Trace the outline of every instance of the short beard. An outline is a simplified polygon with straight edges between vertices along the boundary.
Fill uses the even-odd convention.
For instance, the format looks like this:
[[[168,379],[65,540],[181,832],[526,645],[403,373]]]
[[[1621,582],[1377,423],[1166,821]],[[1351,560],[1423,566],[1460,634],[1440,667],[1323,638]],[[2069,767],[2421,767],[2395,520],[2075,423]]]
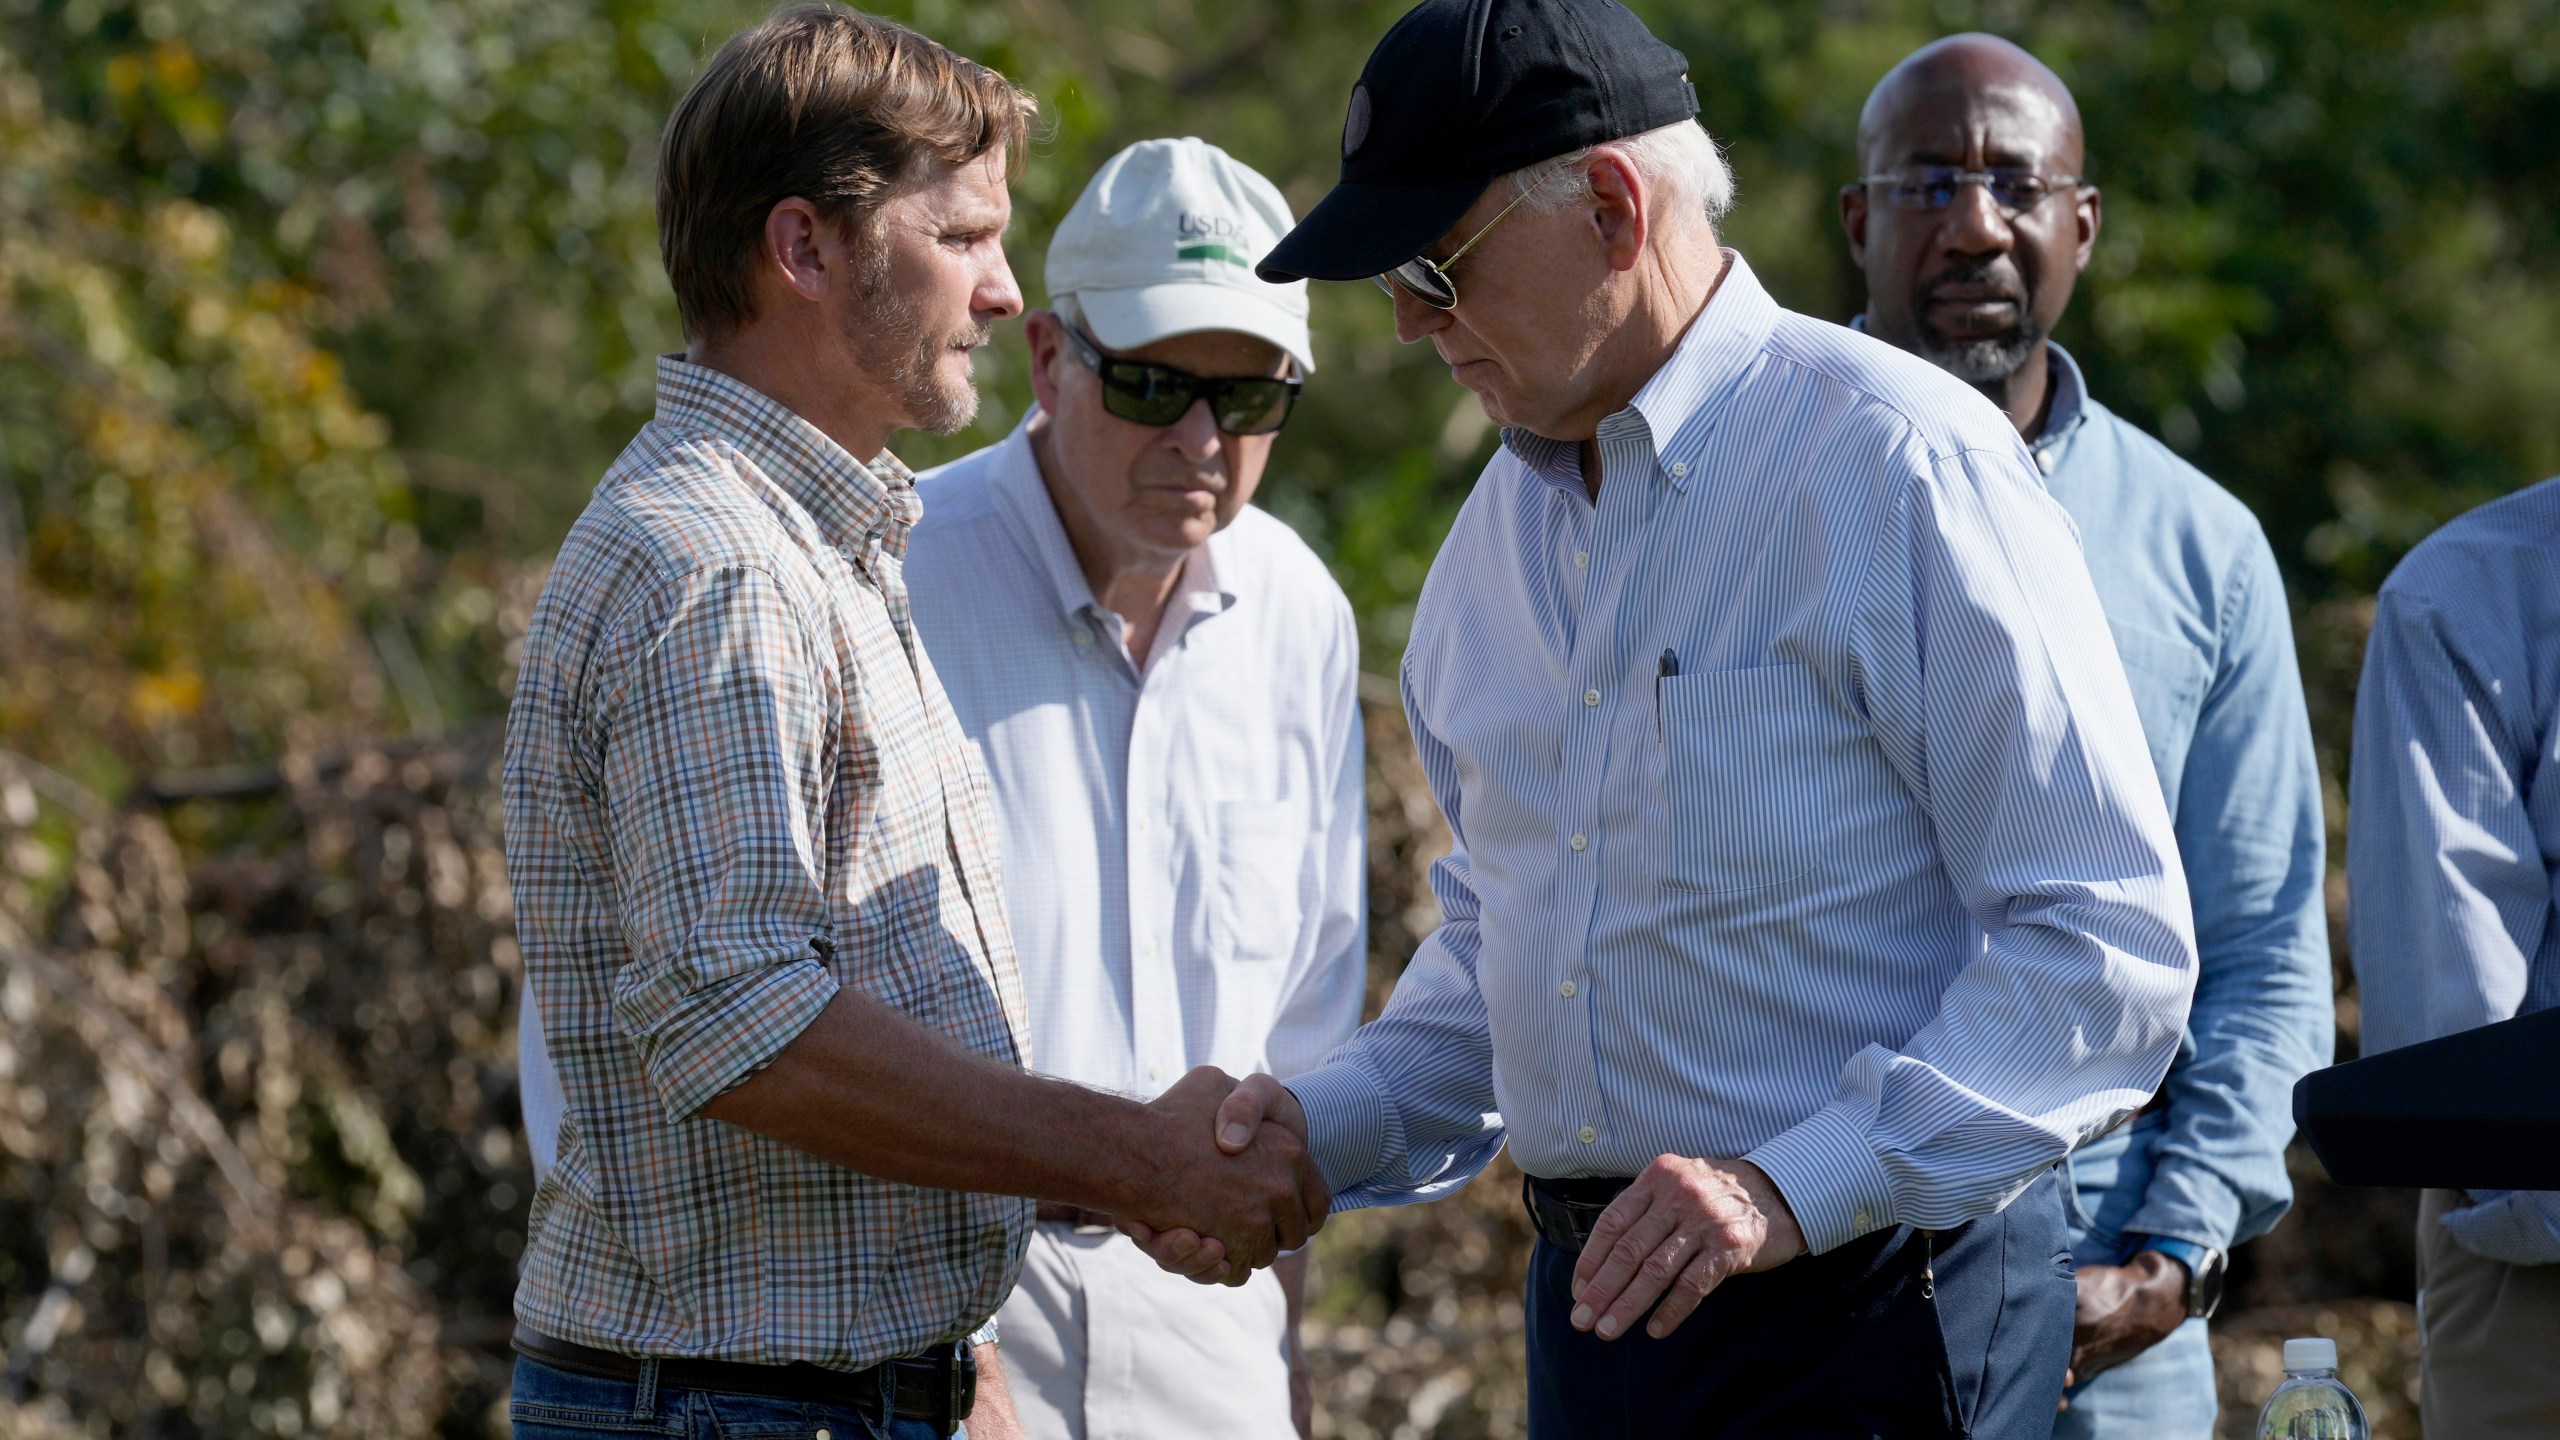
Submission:
[[[2020,325],[1997,335],[1947,342],[1915,315],[1916,351],[1922,358],[1977,387],[2005,381],[2021,369],[2046,337],[2046,331],[2033,317],[2034,294],[2022,288],[2018,301]],[[1991,262],[1979,261],[1957,267],[1936,278],[1931,284],[1981,284],[1993,279]],[[1928,291],[1918,297],[1925,315]]]
[[[2003,334],[1946,343],[1925,325],[1917,327],[1919,354],[1926,360],[1971,384],[1982,385],[2004,381],[2022,369],[2047,335],[2042,327],[2030,320]]]
[[[968,427],[976,417],[980,399],[971,376],[945,379],[939,366],[958,343],[984,344],[992,328],[983,321],[960,335],[930,331],[919,305],[891,288],[884,255],[861,278],[854,321],[847,328],[856,364],[863,374],[899,400],[907,425],[934,435],[950,435]]]

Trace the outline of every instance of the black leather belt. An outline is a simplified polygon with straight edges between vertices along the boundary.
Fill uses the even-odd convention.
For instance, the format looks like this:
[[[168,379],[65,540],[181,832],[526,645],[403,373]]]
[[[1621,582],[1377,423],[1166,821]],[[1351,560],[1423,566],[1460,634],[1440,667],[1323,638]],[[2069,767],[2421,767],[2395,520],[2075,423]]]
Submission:
[[[1035,1217],[1041,1223],[1065,1224],[1080,1229],[1115,1229],[1115,1219],[1111,1214],[1056,1202],[1041,1202],[1036,1206]]]
[[[1587,1243],[1593,1226],[1617,1196],[1633,1183],[1631,1177],[1605,1177],[1555,1180],[1523,1175],[1523,1202],[1540,1237],[1567,1254],[1578,1255]]]
[[[943,1435],[955,1431],[974,1409],[976,1375],[973,1347],[964,1340],[922,1356],[895,1359],[858,1371],[831,1370],[804,1362],[777,1365],[685,1358],[659,1358],[656,1382],[661,1389],[685,1389],[753,1395],[841,1407],[877,1415],[886,1401],[888,1413],[897,1418],[928,1421]],[[511,1343],[516,1352],[539,1363],[575,1373],[616,1380],[639,1381],[644,1363],[640,1358],[587,1347],[548,1336],[519,1321]]]

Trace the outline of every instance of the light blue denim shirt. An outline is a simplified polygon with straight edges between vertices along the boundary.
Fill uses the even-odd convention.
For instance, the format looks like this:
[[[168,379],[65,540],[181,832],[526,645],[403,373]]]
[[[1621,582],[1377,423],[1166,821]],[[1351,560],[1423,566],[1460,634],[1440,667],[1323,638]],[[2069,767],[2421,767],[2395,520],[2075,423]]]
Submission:
[[[2560,743],[2560,489],[2554,479],[2473,511],[2441,528],[2399,564],[2380,594],[2358,697],[2348,851],[2351,947],[2361,988],[2364,1050],[2375,1053],[2560,1005]],[[2443,1222],[2469,1249],[2508,1263],[2560,1263],[2560,1193],[2480,1191]]]
[[[2030,446],[2052,494],[2079,525],[2087,565],[2116,643],[2174,824],[2193,903],[2200,970],[2186,1033],[2162,1091],[2166,1105],[2109,1139],[2149,1153],[2111,1165],[2114,1188],[2097,1206],[2075,1197],[2078,1238],[2111,1253],[2081,1253],[2083,1263],[2117,1262],[2149,1235],[2226,1249],[2272,1228],[2292,1200],[2283,1154],[2293,1132],[2290,1091],[2299,1076],[2331,1060],[2335,1017],[2324,907],[2324,828],[2320,787],[2283,584],[2261,526],[2241,502],[2154,439],[2089,397],[2075,361],[2051,345],[2053,393],[2044,430]]]

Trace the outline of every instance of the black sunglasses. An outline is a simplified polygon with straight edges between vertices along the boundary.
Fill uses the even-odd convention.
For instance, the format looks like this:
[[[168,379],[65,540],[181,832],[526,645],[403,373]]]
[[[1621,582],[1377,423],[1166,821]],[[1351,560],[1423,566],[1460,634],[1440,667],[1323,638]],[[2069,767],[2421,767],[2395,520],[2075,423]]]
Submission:
[[[1181,420],[1195,402],[1205,400],[1218,430],[1236,436],[1276,433],[1287,421],[1304,382],[1298,377],[1206,378],[1171,367],[1106,355],[1073,324],[1059,324],[1081,362],[1100,377],[1104,411],[1118,418],[1153,427],[1167,427]]]

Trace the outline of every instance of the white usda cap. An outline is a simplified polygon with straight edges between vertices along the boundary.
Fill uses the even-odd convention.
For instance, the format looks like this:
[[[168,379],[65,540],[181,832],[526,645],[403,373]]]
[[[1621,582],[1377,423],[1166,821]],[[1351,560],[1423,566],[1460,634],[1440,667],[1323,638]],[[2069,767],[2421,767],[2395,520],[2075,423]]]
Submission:
[[[1054,234],[1046,256],[1045,281],[1051,299],[1073,294],[1096,340],[1112,350],[1128,350],[1180,334],[1230,330],[1266,340],[1290,354],[1302,372],[1313,372],[1306,281],[1275,284],[1258,279],[1253,270],[1295,223],[1285,200],[1270,181],[1208,142],[1189,137],[1141,141],[1116,154],[1097,172]]]
[[[2291,1338],[2284,1342],[2282,1354],[2283,1368],[2289,1372],[2316,1370],[2334,1370],[2338,1368],[2338,1354],[2335,1340],[2326,1338]]]

